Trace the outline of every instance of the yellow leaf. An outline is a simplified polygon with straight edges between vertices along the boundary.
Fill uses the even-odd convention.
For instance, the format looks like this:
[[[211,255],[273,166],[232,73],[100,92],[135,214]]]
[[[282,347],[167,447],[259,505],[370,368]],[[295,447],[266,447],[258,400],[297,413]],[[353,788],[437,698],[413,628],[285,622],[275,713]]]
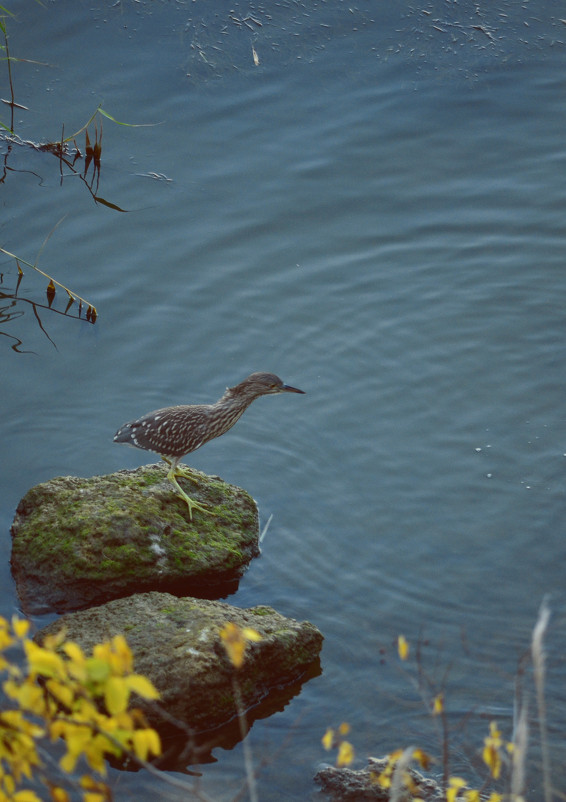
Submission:
[[[402,779],[403,787],[409,791],[410,791],[412,802],[419,802],[415,797],[418,792],[419,788],[411,775],[407,770],[402,773]]]
[[[447,802],[456,802],[461,790],[466,787],[466,782],[462,778],[456,777],[449,777],[449,787],[446,791],[446,798]]]
[[[107,659],[108,655],[100,656],[100,651],[95,646],[94,653],[99,652],[94,656],[87,659],[86,664],[89,679],[94,682],[105,682],[108,678],[110,676],[111,670]]]
[[[244,636],[247,641],[258,642],[262,640],[262,636],[256,630],[247,627],[242,630]]]
[[[82,775],[79,781],[80,787],[85,790],[89,790],[93,791],[96,790],[100,790],[98,781],[94,780],[92,776],[86,774]]]
[[[3,650],[9,647],[13,644],[13,639],[8,630],[7,627],[0,627],[0,650]]]
[[[29,620],[23,619],[18,619],[15,615],[12,619],[12,626],[14,633],[19,640],[25,638],[29,630],[30,624]]]
[[[13,730],[34,737],[38,737],[44,734],[43,729],[38,725],[27,720],[21,710],[5,710],[0,715],[0,726],[5,725],[6,730]]]
[[[50,788],[50,792],[53,802],[70,802],[70,797],[67,791],[60,787],[52,786]]]
[[[378,775],[376,779],[379,786],[384,789],[389,789],[391,786],[391,776],[392,772],[387,770]]]
[[[160,743],[158,735],[154,730],[148,729],[136,730],[133,735],[133,745],[136,756],[145,762],[150,753],[156,755],[160,754]]]
[[[430,766],[431,762],[431,757],[423,750],[418,748],[413,751],[413,758],[418,761],[420,765],[424,770],[428,770]]]
[[[160,699],[160,694],[148,678],[142,675],[136,674],[132,674],[125,679],[130,690],[133,691],[143,698],[148,699]]]
[[[50,651],[56,651],[59,647],[65,640],[66,636],[66,628],[62,627],[57,633],[48,635],[43,639],[43,647]]]
[[[90,741],[85,750],[85,756],[90,767],[95,771],[104,776],[106,773],[106,766],[104,758],[105,753],[119,754],[119,750],[114,746],[103,736],[97,735],[94,739]]]
[[[130,692],[127,681],[120,677],[109,677],[105,684],[104,693],[105,703],[107,711],[112,715],[118,714],[123,712],[127,709]]]
[[[77,762],[79,755],[68,751],[59,761],[60,766],[63,771],[69,774],[73,772]]]
[[[117,635],[112,639],[113,664],[121,674],[131,672],[133,667],[133,657],[130,649],[125,639],[122,635]]]
[[[44,677],[65,677],[66,673],[64,664],[61,658],[55,653],[41,647],[31,640],[24,641],[24,648],[28,662],[30,673],[34,674],[38,674]]]
[[[112,796],[106,783],[99,781],[88,775],[83,775],[80,780],[80,785],[85,791],[83,798],[83,802],[105,802],[110,799]]]
[[[41,799],[33,791],[29,790],[21,790],[14,795],[11,799],[15,802],[41,802]]]
[[[326,732],[322,738],[322,744],[324,748],[328,751],[328,750],[332,749],[334,742],[334,736],[335,734],[333,728],[327,728]]]
[[[244,662],[244,656],[246,645],[246,640],[243,635],[241,628],[232,622],[228,622],[219,633],[230,661],[236,669],[241,668]]]
[[[111,652],[110,644],[107,642],[96,644],[93,648],[93,656],[96,660],[100,660],[107,663],[109,659]]]
[[[160,737],[157,731],[153,729],[148,728],[146,731],[149,745],[149,749],[152,754],[156,756],[161,755],[161,744]]]
[[[502,763],[499,752],[495,746],[491,743],[486,743],[482,753],[482,757],[485,763],[488,767],[493,778],[498,779],[500,775]]]
[[[338,732],[341,736],[347,735],[350,731],[351,729],[350,725],[346,722],[344,722],[339,725]]]
[[[17,691],[13,696],[12,691],[12,686],[9,681],[5,683],[4,688],[7,694],[16,698],[21,709],[32,711],[37,714],[42,715],[46,709],[43,690],[34,682],[27,682],[21,685],[17,686]]]
[[[72,706],[75,698],[75,694],[72,688],[67,684],[53,680],[48,680],[46,684],[49,691],[61,704],[70,709]],[[38,690],[41,694],[41,690],[39,687]]]
[[[441,693],[436,696],[433,703],[433,708],[432,715],[439,715],[443,713],[444,709],[444,703],[443,694]]]
[[[78,663],[84,663],[85,657],[83,652],[80,646],[76,642],[68,641],[64,643],[62,648],[65,653],[69,658],[69,659]]]
[[[336,764],[338,768],[339,767],[349,766],[353,762],[354,758],[354,748],[350,743],[346,741],[342,741],[339,746]]]
[[[398,651],[399,657],[403,662],[408,658],[410,649],[409,643],[403,635],[398,635]]]

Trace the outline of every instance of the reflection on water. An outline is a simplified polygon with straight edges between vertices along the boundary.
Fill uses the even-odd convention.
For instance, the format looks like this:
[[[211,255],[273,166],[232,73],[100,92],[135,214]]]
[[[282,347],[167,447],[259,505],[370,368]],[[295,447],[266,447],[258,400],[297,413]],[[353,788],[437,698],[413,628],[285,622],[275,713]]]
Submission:
[[[2,330],[36,353],[16,356],[2,337],[7,380],[3,386],[2,438],[6,455],[3,486],[4,613],[18,605],[9,577],[9,526],[19,497],[34,483],[61,474],[90,475],[140,465],[144,455],[112,448],[112,435],[121,422],[170,403],[209,401],[255,369],[276,372],[307,391],[300,411],[263,402],[224,437],[193,454],[193,465],[244,487],[257,499],[263,521],[274,515],[262,549],[230,601],[239,606],[267,603],[289,616],[311,619],[325,635],[321,676],[309,681],[283,711],[254,723],[249,740],[259,764],[261,799],[308,796],[315,765],[325,757],[319,741],[327,726],[348,720],[359,758],[416,742],[438,752],[432,723],[398,670],[393,645],[401,632],[413,643],[425,639],[444,686],[458,767],[466,768],[494,715],[510,737],[514,678],[544,594],[551,592],[548,689],[555,786],[562,787],[564,717],[558,704],[564,679],[563,509],[564,501],[564,189],[563,26],[554,3],[471,8],[434,2],[424,9],[398,4],[370,11],[336,2],[311,7],[298,4],[266,7],[157,4],[70,10],[30,8],[12,26],[12,50],[55,66],[17,66],[17,98],[34,112],[17,112],[16,129],[24,139],[57,139],[62,124],[75,131],[99,103],[120,121],[162,123],[133,129],[105,123],[98,194],[128,210],[126,215],[94,203],[79,178],[55,174],[51,154],[9,153],[1,246],[33,263],[46,236],[64,216],[40,256],[43,269],[93,302],[99,314],[95,327],[54,314],[39,315],[57,351],[39,329],[32,306]],[[242,774],[241,745],[231,751],[215,750],[218,763],[205,767],[204,788],[220,798]],[[42,304],[45,287],[27,272],[18,297]],[[12,295],[18,279],[13,262],[2,260],[3,284]],[[533,746],[532,788],[540,788],[539,755]],[[119,777],[120,790],[136,796],[136,779]],[[467,735],[458,737],[458,713],[469,716]]]

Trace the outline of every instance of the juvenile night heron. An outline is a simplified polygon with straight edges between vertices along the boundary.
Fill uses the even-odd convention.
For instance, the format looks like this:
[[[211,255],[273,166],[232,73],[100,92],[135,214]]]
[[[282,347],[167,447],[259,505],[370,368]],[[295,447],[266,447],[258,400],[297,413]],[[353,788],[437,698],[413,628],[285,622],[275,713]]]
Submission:
[[[181,476],[197,481],[177,465],[183,457],[199,448],[208,441],[223,434],[231,428],[255,399],[263,395],[289,392],[305,394],[302,390],[284,384],[279,377],[271,373],[258,372],[252,374],[234,387],[228,388],[222,397],[213,404],[183,405],[167,407],[148,413],[136,420],[124,424],[115,434],[114,441],[158,453],[170,466],[167,476],[188,506],[191,521],[193,509],[209,512],[206,508],[188,496],[181,488],[176,477]]]

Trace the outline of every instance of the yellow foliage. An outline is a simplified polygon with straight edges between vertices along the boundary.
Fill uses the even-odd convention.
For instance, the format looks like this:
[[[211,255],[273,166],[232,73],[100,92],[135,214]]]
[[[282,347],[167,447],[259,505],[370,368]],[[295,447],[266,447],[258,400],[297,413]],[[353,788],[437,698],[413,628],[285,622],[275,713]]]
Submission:
[[[22,790],[17,792],[11,797],[11,801],[16,802],[41,802],[40,798],[33,791],[29,790]]]
[[[348,734],[351,728],[348,723],[344,722],[339,725],[337,732],[332,727],[327,729],[321,740],[323,747],[327,750],[337,747],[338,750],[336,763],[337,767],[342,767],[350,765],[353,761],[355,755],[353,746],[347,741],[343,739],[343,736]]]
[[[81,778],[80,783],[85,792],[83,798],[83,802],[107,802],[112,798],[109,789],[106,784],[95,780],[89,775],[86,775]]]
[[[390,771],[388,766],[383,772],[376,777],[376,781],[378,785],[382,788],[386,790],[391,787],[391,783],[392,771]]]
[[[240,669],[244,663],[246,646],[248,641],[260,641],[262,638],[258,632],[250,628],[241,628],[232,622],[228,622],[220,631],[220,636],[225,649],[232,664],[236,669]]]
[[[332,728],[327,728],[326,732],[322,738],[322,744],[324,748],[328,751],[332,748],[334,743],[335,733]]]
[[[456,777],[449,777],[449,786],[446,790],[446,798],[447,802],[456,802],[457,799],[460,793],[466,786],[466,782],[462,778]]]
[[[30,622],[26,619],[18,619],[15,615],[12,619],[12,627],[15,637],[21,640],[27,636],[29,630]]]
[[[387,756],[387,764],[381,773],[375,777],[377,784],[384,789],[388,789],[391,787],[393,774],[397,762],[403,753],[402,750],[396,750],[395,752],[391,753]]]
[[[159,738],[155,730],[148,728],[135,730],[133,737],[133,745],[134,751],[137,757],[146,762],[149,754],[159,755],[161,750]]]
[[[132,691],[149,700],[160,697],[152,683],[144,676],[132,673],[133,656],[123,636],[117,636],[109,642],[94,647],[92,656],[86,656],[78,644],[66,641],[64,631],[45,638],[42,647],[28,638],[29,622],[15,618],[9,623],[0,616],[0,670],[8,675],[1,685],[5,696],[15,704],[15,708],[0,712],[0,802],[42,802],[34,791],[18,787],[25,777],[43,781],[53,802],[69,802],[69,792],[55,784],[44,774],[36,743],[46,737],[64,742],[66,750],[59,764],[64,773],[73,772],[80,760],[84,760],[91,770],[104,777],[106,770],[106,756],[121,754],[123,748],[143,761],[161,753],[159,734],[148,727],[141,711],[127,710]],[[105,783],[86,775],[81,781],[84,802],[106,802],[112,797]],[[23,648],[27,661],[27,670],[21,670],[9,662],[1,652],[19,642]]]
[[[389,789],[392,784],[392,778],[398,762],[401,757],[405,755],[404,750],[398,749],[391,753],[387,757],[387,763],[382,772],[378,776],[376,773],[372,774],[372,779],[384,789]],[[403,787],[409,791],[414,802],[418,802],[417,796],[419,788],[408,771],[404,771],[402,775]],[[424,769],[428,769],[432,761],[429,755],[421,749],[414,749],[411,754],[411,758],[418,761]]]
[[[408,642],[403,635],[398,635],[398,650],[399,658],[403,661],[407,660],[409,655],[410,647]]]
[[[81,665],[85,663],[86,659],[82,650],[80,646],[73,642],[69,641],[64,643],[61,647],[63,651],[67,656],[74,664]]]
[[[87,659],[85,663],[86,675],[88,681],[92,683],[104,684],[111,675],[111,667],[108,661],[102,657],[96,655],[97,649],[93,650],[93,657]]]
[[[45,678],[54,677],[64,679],[67,675],[64,662],[58,654],[51,650],[39,646],[31,640],[24,641],[24,649],[28,661],[29,669],[29,673],[33,675],[38,675]]]
[[[130,691],[125,681],[122,677],[110,676],[106,682],[104,695],[106,708],[111,715],[115,715],[124,712],[127,708],[129,699]]]
[[[0,650],[4,650],[13,644],[13,638],[10,633],[9,626],[8,622],[3,617],[0,621]]]
[[[336,763],[337,767],[349,766],[354,760],[355,755],[353,746],[347,741],[342,741],[339,745]]]
[[[53,802],[70,802],[70,798],[68,792],[64,789],[60,787],[52,786],[50,788],[50,792]]]
[[[422,749],[418,748],[413,751],[413,759],[417,760],[422,768],[425,770],[429,769],[432,761],[431,757]]]
[[[45,686],[49,692],[58,703],[69,709],[73,706],[75,696],[74,689],[69,685],[62,682],[51,679],[46,681]],[[31,706],[26,709],[38,711],[39,707],[39,699],[31,699]],[[32,685],[30,691],[36,688],[42,694],[42,689]],[[24,705],[20,697],[20,706]]]
[[[432,715],[439,715],[443,713],[444,709],[444,702],[443,693],[439,693],[435,698],[433,702],[433,706]]]
[[[129,690],[134,692],[143,698],[152,700],[159,699],[160,695],[151,682],[145,676],[137,674],[131,674],[125,678]]]
[[[493,779],[498,779],[500,775],[502,766],[501,751],[503,744],[503,740],[495,722],[490,722],[490,735],[484,739],[484,748],[482,753],[482,757],[490,772]]]

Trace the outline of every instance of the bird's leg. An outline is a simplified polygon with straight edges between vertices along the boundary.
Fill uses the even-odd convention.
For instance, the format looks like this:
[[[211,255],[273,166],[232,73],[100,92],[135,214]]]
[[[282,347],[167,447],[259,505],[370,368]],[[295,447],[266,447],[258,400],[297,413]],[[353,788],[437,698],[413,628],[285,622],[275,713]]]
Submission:
[[[160,455],[162,460],[166,462],[172,468],[175,461],[174,470],[174,475],[177,477],[182,477],[188,479],[198,485],[199,480],[192,475],[191,469],[186,466],[179,466],[177,461],[171,459],[165,456]]]
[[[163,458],[171,466],[166,476],[172,484],[173,484],[181,498],[187,503],[189,510],[189,517],[192,522],[192,510],[194,509],[209,514],[214,515],[214,513],[187,495],[180,486],[177,480],[176,476],[186,476],[183,471],[179,471],[178,466],[179,457],[171,459]],[[198,480],[192,479],[196,482]]]
[[[192,522],[192,513],[193,509],[212,515],[216,514],[187,495],[180,486],[175,477],[174,469],[172,467],[166,476],[168,478],[177,490],[180,497],[187,503],[189,510],[189,517]]]

